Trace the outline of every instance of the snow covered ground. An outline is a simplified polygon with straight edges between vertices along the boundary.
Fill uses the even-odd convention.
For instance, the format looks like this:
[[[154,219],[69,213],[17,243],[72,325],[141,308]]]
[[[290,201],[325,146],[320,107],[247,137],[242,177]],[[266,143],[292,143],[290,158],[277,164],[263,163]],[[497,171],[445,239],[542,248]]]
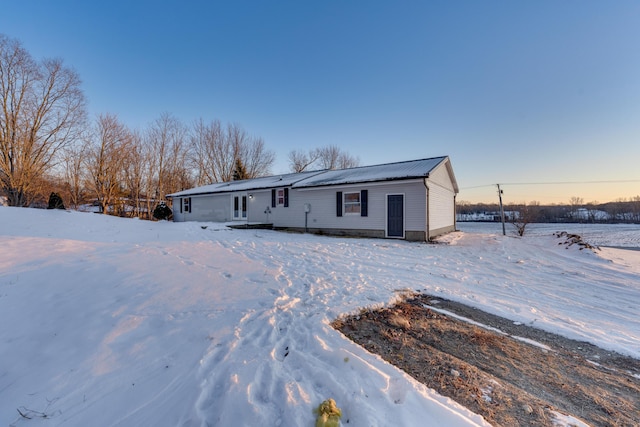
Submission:
[[[640,358],[640,251],[605,248],[598,253],[562,245],[544,229],[519,238],[501,235],[501,227],[474,230],[461,222],[462,231],[443,238],[448,244],[433,245],[390,240],[337,238],[256,230],[230,230],[219,224],[150,222],[83,213],[0,207],[0,425],[129,426],[314,426],[313,408],[330,396],[343,411],[343,426],[464,426],[487,425],[481,417],[430,390],[387,363],[357,347],[328,325],[339,314],[356,312],[361,307],[389,304],[405,289],[425,291],[481,308],[487,311]],[[603,246],[640,246],[640,226],[629,226],[619,233],[603,230],[592,243]],[[565,230],[585,234],[554,224],[553,231]]]
[[[615,247],[640,249],[640,225],[636,224],[592,224],[568,223],[564,224],[548,223],[543,224],[527,224],[525,231],[525,237],[534,236],[543,236],[552,234],[561,231],[580,235],[588,243],[595,246]],[[472,233],[489,233],[502,234],[502,224],[493,222],[458,222],[457,226],[459,230]],[[505,223],[505,230],[507,235],[516,236],[514,225],[509,223]]]

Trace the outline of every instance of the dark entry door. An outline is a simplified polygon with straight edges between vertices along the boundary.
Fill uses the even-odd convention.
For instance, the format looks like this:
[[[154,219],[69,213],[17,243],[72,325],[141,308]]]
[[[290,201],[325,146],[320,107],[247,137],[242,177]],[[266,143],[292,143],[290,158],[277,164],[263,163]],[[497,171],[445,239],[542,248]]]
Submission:
[[[403,209],[404,195],[387,195],[387,237],[404,237],[404,214]]]

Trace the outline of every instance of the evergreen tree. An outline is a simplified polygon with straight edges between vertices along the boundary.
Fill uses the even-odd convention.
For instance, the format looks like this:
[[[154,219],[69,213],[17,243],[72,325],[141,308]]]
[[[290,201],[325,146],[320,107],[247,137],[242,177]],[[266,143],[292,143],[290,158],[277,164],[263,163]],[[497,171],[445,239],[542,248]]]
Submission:
[[[52,192],[50,195],[47,209],[65,209],[63,201],[61,197],[58,193]]]
[[[153,212],[153,217],[158,220],[168,220],[172,218],[172,211],[164,202],[160,202],[155,208]]]
[[[237,158],[235,162],[235,168],[233,174],[233,179],[234,181],[239,180],[243,180],[248,178],[248,176],[246,168],[244,164],[240,158]]]

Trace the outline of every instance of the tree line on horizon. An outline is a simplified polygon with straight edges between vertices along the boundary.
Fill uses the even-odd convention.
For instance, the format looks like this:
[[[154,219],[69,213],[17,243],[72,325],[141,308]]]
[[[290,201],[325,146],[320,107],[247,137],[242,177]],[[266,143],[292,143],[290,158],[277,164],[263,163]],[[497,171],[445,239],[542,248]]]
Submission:
[[[270,175],[276,157],[262,138],[251,135],[239,124],[199,119],[187,125],[169,113],[164,113],[142,130],[128,128],[114,113],[101,113],[93,120],[88,119],[85,98],[78,73],[63,64],[61,59],[35,60],[19,41],[0,34],[0,196],[5,196],[10,206],[45,206],[50,193],[60,195],[66,205],[75,208],[88,203],[100,205],[100,212],[148,218],[157,204],[166,202],[166,195],[191,187]],[[290,172],[301,172],[307,170],[347,168],[360,165],[358,159],[334,145],[308,150],[294,150],[289,153]]]
[[[578,223],[640,223],[640,196],[635,196],[628,199],[622,198],[607,203],[585,202],[582,197],[572,196],[567,203],[545,205],[535,201],[527,203],[520,203],[506,204],[503,208],[505,215],[505,221],[515,223],[557,223],[561,222]],[[500,208],[498,203],[474,203],[459,201],[456,207],[456,213],[459,221],[501,221]]]

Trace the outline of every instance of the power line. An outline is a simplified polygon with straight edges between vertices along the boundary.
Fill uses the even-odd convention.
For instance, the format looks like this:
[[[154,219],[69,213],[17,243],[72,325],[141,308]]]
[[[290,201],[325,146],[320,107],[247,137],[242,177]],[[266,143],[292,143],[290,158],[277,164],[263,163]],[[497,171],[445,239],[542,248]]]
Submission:
[[[500,185],[557,185],[580,184],[598,184],[621,183],[629,183],[640,182],[640,180],[611,180],[609,181],[569,181],[547,182],[541,182],[519,183],[504,183]]]
[[[484,185],[480,185],[478,186],[468,187],[460,188],[460,190],[466,190],[479,188],[490,187],[494,187],[497,185],[495,184],[488,184]]]
[[[534,185],[564,185],[587,184],[602,184],[625,183],[635,183],[640,182],[640,179],[636,179],[634,180],[615,180],[593,181],[567,181],[545,182],[531,182],[509,183],[502,183],[499,185],[506,186],[511,186]],[[459,189],[461,190],[467,190],[488,187],[495,187],[497,184],[486,184],[478,186],[466,187]]]

